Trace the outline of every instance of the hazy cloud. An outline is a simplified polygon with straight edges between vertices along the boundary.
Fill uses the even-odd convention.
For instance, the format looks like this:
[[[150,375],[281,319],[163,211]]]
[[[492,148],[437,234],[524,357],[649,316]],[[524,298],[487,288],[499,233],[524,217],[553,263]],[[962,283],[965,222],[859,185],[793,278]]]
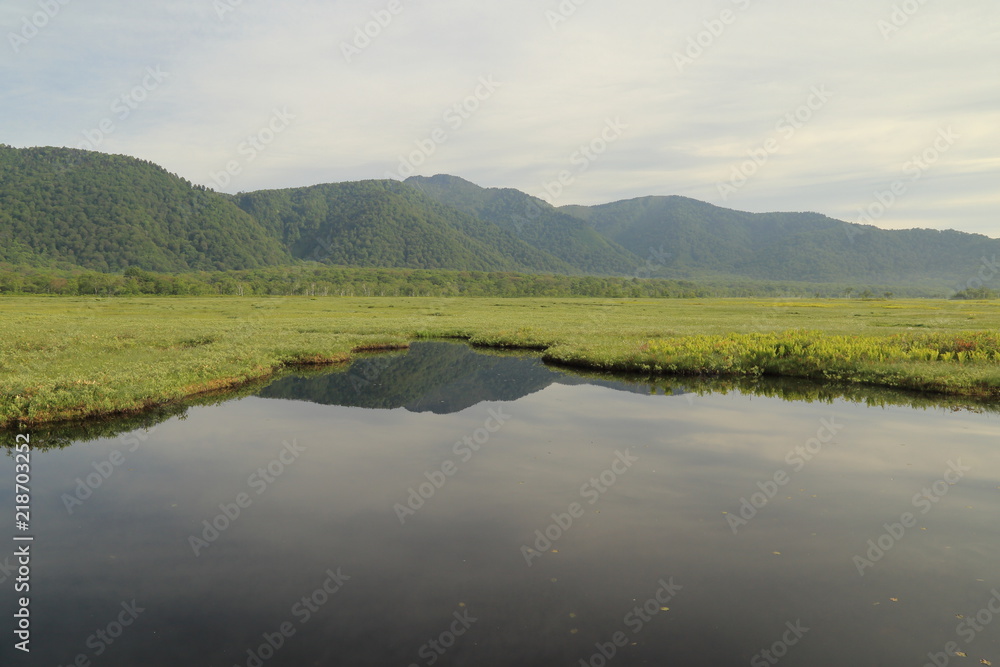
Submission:
[[[97,144],[98,150],[150,159],[193,181],[215,186],[212,177],[236,159],[242,167],[225,190],[232,191],[384,177],[415,151],[423,151],[419,173],[455,173],[485,186],[510,186],[538,195],[566,169],[575,177],[555,203],[596,203],[649,194],[680,194],[743,210],[814,210],[849,221],[900,178],[907,189],[877,222],[880,226],[953,228],[999,236],[997,171],[1000,166],[1000,102],[995,71],[1000,55],[1000,6],[989,0],[943,3],[923,0],[853,1],[820,6],[774,0],[738,0],[612,3],[602,0],[484,3],[369,0],[354,3],[295,0],[279,4],[252,0],[176,0],[148,4],[109,0],[8,0],[0,10],[0,87],[4,142],[19,146]],[[949,128],[958,138],[914,179],[912,161],[932,148],[940,130]],[[628,128],[592,160],[580,160],[580,147],[600,148],[601,131],[608,119],[620,119]],[[501,86],[472,110],[464,103],[482,77],[493,77]],[[282,111],[295,117],[274,137],[266,130],[272,117]],[[828,100],[801,113],[816,86],[831,92]],[[150,67],[169,74],[151,88],[147,75]],[[752,175],[723,197],[741,170]]]

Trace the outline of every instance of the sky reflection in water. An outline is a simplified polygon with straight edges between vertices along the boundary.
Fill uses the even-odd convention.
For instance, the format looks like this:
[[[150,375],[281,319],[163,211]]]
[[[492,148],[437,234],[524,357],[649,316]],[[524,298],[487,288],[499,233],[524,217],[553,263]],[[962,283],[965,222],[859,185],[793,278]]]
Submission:
[[[986,606],[1000,582],[996,525],[1000,510],[1000,423],[995,415],[902,407],[872,408],[844,401],[805,403],[742,395],[649,395],[647,386],[585,379],[552,371],[533,359],[476,355],[463,346],[423,343],[406,355],[367,359],[348,372],[280,380],[258,396],[190,410],[159,425],[133,453],[120,436],[34,454],[33,650],[28,660],[4,641],[0,663],[66,666],[82,653],[96,665],[256,665],[250,655],[284,624],[294,632],[263,665],[429,665],[516,665],[602,665],[598,642],[618,665],[711,665],[770,664],[759,652],[788,636],[786,622],[809,628],[781,660],[781,665],[921,665],[952,640],[969,656],[956,665],[1000,660],[998,624],[970,637],[957,626]],[[67,494],[116,449],[126,460],[70,515]],[[860,577],[856,561],[906,511],[918,520]],[[225,531],[195,553],[190,540],[243,492],[251,501]],[[145,611],[110,646],[92,637],[133,600]],[[915,499],[948,471],[951,461],[970,469],[937,503]],[[761,486],[778,493],[735,533],[728,521]],[[811,460],[796,464],[787,456],[819,433],[824,420],[839,430]],[[672,599],[645,619],[633,611],[660,591],[661,580],[681,586]],[[338,591],[301,604],[339,570],[346,577]],[[546,529],[558,537],[545,554],[527,552]],[[566,529],[551,526],[575,502],[583,511]],[[413,513],[399,510],[423,483],[426,497]],[[10,620],[14,594],[8,577],[0,610]],[[621,473],[600,475],[626,454],[637,460]],[[303,449],[279,464],[284,442]],[[2,507],[14,507],[9,484],[3,483]],[[4,458],[0,475],[11,480],[14,461]],[[428,641],[435,638],[450,646],[441,656]],[[786,484],[767,485],[781,470]]]

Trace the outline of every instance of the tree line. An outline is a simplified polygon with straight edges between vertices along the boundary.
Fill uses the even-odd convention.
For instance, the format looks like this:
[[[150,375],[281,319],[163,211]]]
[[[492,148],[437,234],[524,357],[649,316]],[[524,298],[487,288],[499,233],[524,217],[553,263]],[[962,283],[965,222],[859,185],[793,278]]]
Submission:
[[[0,263],[0,295],[23,294],[118,297],[133,296],[263,296],[362,297],[407,296],[658,298],[755,297],[792,297],[885,299],[895,297],[940,296],[915,288],[897,288],[893,293],[877,287],[858,289],[844,285],[735,280],[727,282],[698,282],[683,280],[502,272],[334,267],[315,263],[235,271],[209,271],[178,273],[154,272],[132,266],[119,274],[84,270],[16,266]],[[960,293],[953,298],[995,298],[997,293],[987,290],[990,295]]]

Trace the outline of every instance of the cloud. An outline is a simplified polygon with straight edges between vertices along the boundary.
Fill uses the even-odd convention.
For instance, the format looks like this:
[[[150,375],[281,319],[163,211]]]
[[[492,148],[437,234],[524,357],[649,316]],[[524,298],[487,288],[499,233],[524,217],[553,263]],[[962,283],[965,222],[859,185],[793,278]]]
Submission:
[[[987,0],[972,0],[957,8],[926,2],[907,14],[890,2],[864,3],[858,0],[819,7],[751,0],[714,3],[600,2],[413,3],[409,0],[342,3],[296,0],[279,5],[251,0],[201,0],[138,4],[115,0],[53,0],[58,9],[28,40],[21,34],[47,3],[42,0],[10,0],[0,11],[0,93],[5,101],[3,141],[15,145],[80,145],[106,117],[116,122],[96,149],[146,158],[205,185],[234,158],[242,162],[227,191],[382,177],[441,126],[448,136],[421,165],[422,174],[455,173],[484,185],[516,187],[535,194],[569,164],[578,148],[597,138],[606,120],[620,118],[628,130],[568,186],[559,203],[595,203],[648,194],[681,194],[743,210],[813,210],[850,220],[948,125],[962,136],[878,222],[881,226],[954,228],[1000,236],[996,211],[997,97],[990,83],[1000,50],[996,26],[1000,8]],[[718,189],[745,159],[775,135],[779,120],[800,108],[817,85],[834,95],[775,150],[746,182],[723,202]],[[111,105],[142,82],[147,67],[160,67],[171,75],[123,119],[115,119]],[[447,125],[444,114],[471,94],[484,75],[503,84],[456,128]],[[249,161],[239,146],[265,129],[274,112],[285,109],[296,118]]]

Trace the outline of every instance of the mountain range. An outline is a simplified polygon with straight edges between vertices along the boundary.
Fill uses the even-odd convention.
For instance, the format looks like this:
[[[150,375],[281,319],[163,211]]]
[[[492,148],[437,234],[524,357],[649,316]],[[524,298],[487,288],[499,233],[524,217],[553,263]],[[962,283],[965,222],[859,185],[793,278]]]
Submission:
[[[125,156],[62,148],[15,148],[0,144],[0,263],[120,272],[130,267],[166,272],[248,269],[308,262],[344,266],[672,278],[694,280],[762,280],[950,287],[967,283],[1000,250],[1000,240],[952,230],[888,230],[841,221],[816,213],[751,213],[732,210],[681,196],[650,196],[594,206],[555,206],[512,188],[483,188],[456,176],[411,177],[405,181],[371,180],[227,195],[190,182],[150,162]]]

